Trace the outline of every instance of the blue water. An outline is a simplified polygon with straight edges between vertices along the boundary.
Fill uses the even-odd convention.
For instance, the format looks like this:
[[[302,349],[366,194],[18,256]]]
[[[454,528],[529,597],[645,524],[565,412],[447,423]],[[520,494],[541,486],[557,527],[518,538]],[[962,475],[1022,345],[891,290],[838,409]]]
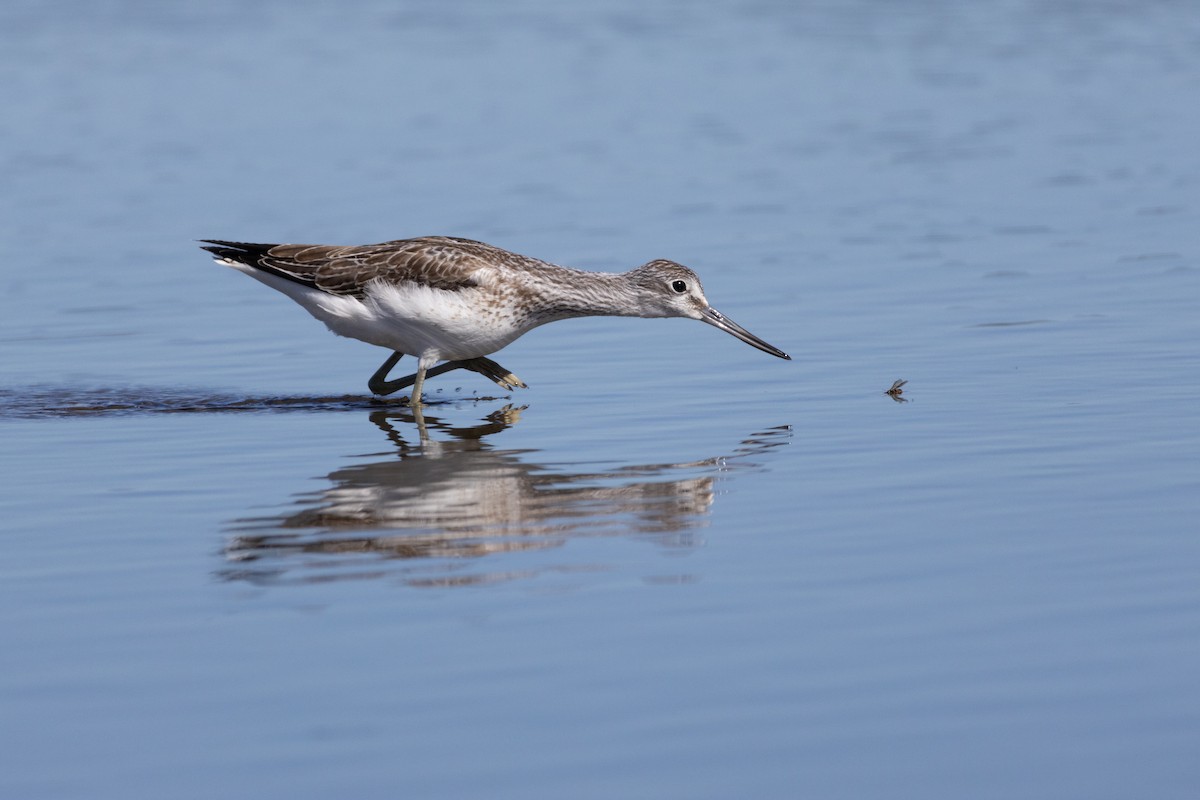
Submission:
[[[0,345],[0,797],[501,797],[1192,798],[1200,779],[1194,747],[1200,724],[1200,409],[1200,212],[1200,20],[1187,3],[592,3],[528,3],[7,3],[0,12],[0,89],[9,113],[0,131],[0,236],[6,247]],[[466,236],[570,266],[619,271],[662,256],[696,268],[715,307],[795,357],[784,363],[693,321],[616,319],[562,322],[535,331],[494,356],[531,386],[508,393],[466,372],[431,379],[422,420],[397,400],[370,400],[364,383],[387,353],[328,333],[287,299],[207,259],[196,238],[360,243],[433,233]]]

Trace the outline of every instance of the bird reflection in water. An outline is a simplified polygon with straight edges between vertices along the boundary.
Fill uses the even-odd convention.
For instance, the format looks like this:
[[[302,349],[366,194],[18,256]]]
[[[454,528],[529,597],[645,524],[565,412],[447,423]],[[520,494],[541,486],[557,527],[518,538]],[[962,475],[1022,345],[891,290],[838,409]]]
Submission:
[[[224,553],[230,565],[219,572],[224,579],[266,584],[388,577],[413,585],[470,585],[527,577],[551,570],[571,571],[601,568],[592,564],[509,569],[480,558],[497,554],[560,547],[575,537],[622,535],[646,539],[663,548],[686,549],[698,545],[695,531],[706,524],[714,496],[714,486],[722,473],[755,466],[752,458],[788,441],[790,427],[773,428],[750,436],[730,454],[692,462],[636,465],[593,471],[573,471],[537,462],[531,451],[496,449],[486,438],[516,423],[523,409],[506,406],[472,426],[456,426],[412,408],[372,411],[369,419],[382,430],[399,453],[382,460],[345,467],[327,475],[328,487],[299,497],[292,509],[280,515],[234,521]],[[415,442],[393,422],[417,433]]]

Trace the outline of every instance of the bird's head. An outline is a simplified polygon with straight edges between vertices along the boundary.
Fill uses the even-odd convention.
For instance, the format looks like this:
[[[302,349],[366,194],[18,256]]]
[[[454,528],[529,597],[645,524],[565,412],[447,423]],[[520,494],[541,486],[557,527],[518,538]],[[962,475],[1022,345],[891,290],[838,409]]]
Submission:
[[[721,314],[709,304],[699,278],[694,271],[673,261],[658,259],[647,263],[627,273],[630,282],[636,289],[641,307],[640,317],[681,317],[699,320],[718,328],[755,347],[777,357],[790,360],[790,356],[759,338]]]

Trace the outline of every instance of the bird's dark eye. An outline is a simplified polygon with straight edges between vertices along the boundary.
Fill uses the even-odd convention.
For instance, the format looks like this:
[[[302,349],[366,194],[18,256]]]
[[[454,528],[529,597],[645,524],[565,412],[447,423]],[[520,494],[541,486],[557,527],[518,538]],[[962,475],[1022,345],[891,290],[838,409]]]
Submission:
[[[671,288],[677,293],[683,293],[687,291],[687,284],[682,280],[674,280],[671,284]]]

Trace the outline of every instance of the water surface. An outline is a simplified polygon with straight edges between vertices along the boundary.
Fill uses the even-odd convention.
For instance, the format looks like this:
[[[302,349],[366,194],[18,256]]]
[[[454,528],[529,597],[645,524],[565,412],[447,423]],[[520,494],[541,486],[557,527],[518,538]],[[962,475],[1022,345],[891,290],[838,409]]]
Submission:
[[[363,3],[335,10],[316,3],[8,3],[0,13],[0,77],[11,122],[0,130],[0,233],[8,247],[0,352],[0,795],[7,797],[249,796],[330,797],[1191,797],[1200,778],[1194,755],[1200,712],[1198,389],[1200,26],[1187,3],[595,3],[579,9],[532,0],[515,4]],[[472,237],[572,267],[620,270],[663,256],[695,267],[716,307],[796,358],[787,364],[688,320],[585,320],[535,330],[495,357],[531,386],[509,393],[463,372],[432,379],[423,415],[365,392],[383,351],[330,335],[286,299],[208,260],[196,238],[356,243],[436,233]]]

